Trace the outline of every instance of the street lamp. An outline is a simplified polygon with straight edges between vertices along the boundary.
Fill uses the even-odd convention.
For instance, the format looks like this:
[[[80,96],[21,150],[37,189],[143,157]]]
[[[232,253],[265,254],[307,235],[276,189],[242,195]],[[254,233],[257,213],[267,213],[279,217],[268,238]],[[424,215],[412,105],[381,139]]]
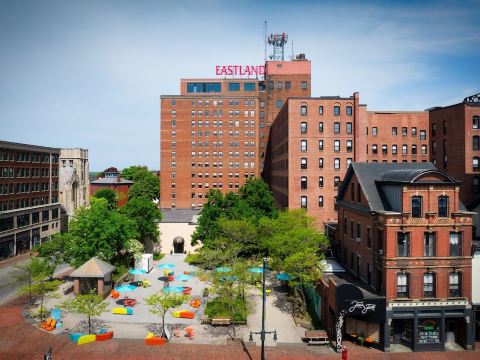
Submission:
[[[266,272],[268,266],[266,258],[263,258],[262,286],[262,299],[263,297],[262,306],[262,329],[258,332],[254,332],[250,331],[249,337],[249,341],[253,341],[253,335],[256,334],[260,335],[261,343],[261,360],[265,360],[265,335],[274,333],[273,340],[277,342],[277,334],[276,330],[272,331],[265,331],[265,316],[266,294],[266,286],[265,282]]]

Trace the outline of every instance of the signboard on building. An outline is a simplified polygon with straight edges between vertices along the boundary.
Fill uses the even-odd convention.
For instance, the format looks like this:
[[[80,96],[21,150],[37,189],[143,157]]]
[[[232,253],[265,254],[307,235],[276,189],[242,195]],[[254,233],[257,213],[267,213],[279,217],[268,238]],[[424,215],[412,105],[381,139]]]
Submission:
[[[263,76],[265,73],[265,66],[263,65],[216,65],[215,69],[216,75],[223,76]]]

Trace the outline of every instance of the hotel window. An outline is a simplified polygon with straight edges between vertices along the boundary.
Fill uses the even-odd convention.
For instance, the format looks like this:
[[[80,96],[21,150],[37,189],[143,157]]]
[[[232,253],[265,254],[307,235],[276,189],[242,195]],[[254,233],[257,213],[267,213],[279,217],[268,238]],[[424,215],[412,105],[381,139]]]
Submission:
[[[392,127],[392,135],[396,136],[397,134],[397,127]]]
[[[473,116],[472,119],[472,125],[473,129],[480,129],[480,116]]]
[[[260,101],[260,108],[264,108],[265,106],[265,102],[264,101]]]
[[[301,179],[301,188],[302,190],[306,190],[307,188],[307,178],[306,176],[302,176]]]
[[[410,255],[410,237],[408,232],[397,232],[397,256],[400,257],[409,257]]]
[[[340,140],[334,140],[334,150],[335,152],[339,152],[340,150]]]
[[[302,90],[306,90],[307,88],[307,81],[301,81],[301,88]]]
[[[324,148],[323,144],[323,140],[319,140],[319,150],[323,150]]]
[[[418,154],[417,153],[417,146],[416,144],[412,144],[411,149],[411,153],[414,155]]]
[[[420,140],[426,140],[426,130],[420,130]]]
[[[323,133],[324,129],[324,127],[323,122],[319,122],[319,132],[322,133]]]
[[[301,208],[303,209],[307,209],[307,196],[301,196]]]
[[[411,130],[411,134],[412,136],[416,136],[417,134],[417,129],[416,127],[412,127]]]
[[[307,107],[306,105],[302,105],[300,108],[300,113],[302,116],[306,116],[307,114]]]
[[[425,273],[423,277],[424,286],[423,295],[425,297],[435,297],[436,293],[435,288],[435,275],[436,274],[428,272],[430,273]]]
[[[319,179],[319,187],[322,188],[323,188],[324,184],[324,181],[323,176],[320,176]]]
[[[346,160],[346,164],[347,170],[348,168],[352,162],[352,158],[347,158]]]
[[[240,91],[240,83],[232,82],[231,81],[228,85],[229,92],[230,91]]]
[[[307,158],[301,158],[301,169],[307,169]]]
[[[480,136],[473,136],[473,150],[479,150],[480,148]]]
[[[478,157],[473,157],[472,162],[472,166],[475,171],[479,170],[479,166],[480,158]]]
[[[307,140],[301,140],[301,150],[302,152],[306,152],[307,150]]]
[[[352,140],[347,140],[346,143],[346,148],[347,152],[352,152],[353,150],[353,144]]]
[[[408,132],[408,128],[406,127],[402,127],[402,136],[407,136]]]
[[[307,123],[305,122],[301,122],[300,127],[301,133],[306,133],[307,131]]]
[[[383,144],[382,147],[382,153],[383,155],[387,155],[388,153],[388,146],[385,144]]]
[[[427,155],[427,144],[426,146],[425,144],[421,146],[422,155]]]
[[[319,168],[323,168],[324,163],[323,158],[319,158]]]
[[[372,154],[376,155],[377,153],[378,155],[378,148],[376,144],[373,144],[372,147]]]
[[[397,274],[397,298],[408,298],[408,274],[402,274]]]
[[[476,176],[474,177],[473,178],[473,192],[475,193],[479,193],[480,191],[480,177]]]
[[[452,297],[460,297],[462,296],[461,287],[461,273],[457,272],[450,272],[449,277],[449,296]]]
[[[448,217],[449,215],[448,207],[449,205],[448,196],[439,196],[438,199],[438,217]]]
[[[276,100],[276,108],[280,109],[281,107],[282,109],[282,101],[283,100],[280,99]]]
[[[287,90],[291,89],[291,82],[289,81],[285,81],[285,90]]]
[[[461,256],[462,254],[462,233],[460,232],[450,232],[450,241],[449,239],[450,247],[450,256]]]
[[[347,106],[346,109],[346,115],[352,116],[351,115],[353,114],[353,110],[352,106]]]
[[[334,178],[334,189],[338,189],[339,184],[340,182],[340,177],[336,176]]]
[[[334,114],[335,116],[339,116],[340,114],[340,106],[334,106]]]
[[[339,170],[340,168],[340,158],[335,158],[334,161],[334,168],[335,170]]]
[[[408,153],[408,148],[406,144],[403,144],[402,147],[402,153],[403,155],[407,155]]]
[[[396,155],[397,153],[397,145],[392,145],[392,154]]]
[[[422,254],[426,257],[432,257],[436,256],[436,233],[432,232],[425,232],[424,235],[424,254]]]
[[[372,136],[377,136],[378,134],[378,128],[376,127],[372,127]]]
[[[323,202],[324,204],[323,197],[324,196],[318,196],[318,205],[319,207],[323,207]]]
[[[244,83],[244,91],[246,92],[250,92],[255,91],[255,83]]]
[[[319,115],[323,115],[324,113],[324,107],[323,106],[319,106]]]
[[[334,133],[336,134],[340,133],[340,123],[338,122],[334,122]]]
[[[418,196],[413,196],[411,199],[411,214],[413,218],[421,218],[422,216],[422,197]]]
[[[172,148],[176,147],[176,142],[174,141],[172,141],[171,146],[172,144]],[[194,146],[194,145],[193,144],[193,146]]]

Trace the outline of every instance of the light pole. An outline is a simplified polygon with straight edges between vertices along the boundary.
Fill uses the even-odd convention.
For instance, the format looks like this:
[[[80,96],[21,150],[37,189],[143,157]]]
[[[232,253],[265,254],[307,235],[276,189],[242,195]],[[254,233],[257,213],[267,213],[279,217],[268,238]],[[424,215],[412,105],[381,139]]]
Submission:
[[[265,335],[274,333],[273,340],[277,342],[277,334],[276,330],[272,331],[265,331],[265,316],[266,294],[266,286],[265,282],[266,274],[266,270],[268,266],[266,258],[263,258],[262,284],[262,327],[260,332],[250,332],[249,337],[249,341],[253,341],[253,334],[259,334],[261,341],[261,360],[265,360]]]

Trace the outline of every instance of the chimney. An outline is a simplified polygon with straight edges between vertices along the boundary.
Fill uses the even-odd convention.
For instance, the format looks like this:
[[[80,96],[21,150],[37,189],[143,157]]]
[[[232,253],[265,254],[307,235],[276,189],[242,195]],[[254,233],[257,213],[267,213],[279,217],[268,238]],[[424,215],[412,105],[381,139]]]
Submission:
[[[116,179],[117,183],[119,183],[121,179],[120,175],[117,175]]]

